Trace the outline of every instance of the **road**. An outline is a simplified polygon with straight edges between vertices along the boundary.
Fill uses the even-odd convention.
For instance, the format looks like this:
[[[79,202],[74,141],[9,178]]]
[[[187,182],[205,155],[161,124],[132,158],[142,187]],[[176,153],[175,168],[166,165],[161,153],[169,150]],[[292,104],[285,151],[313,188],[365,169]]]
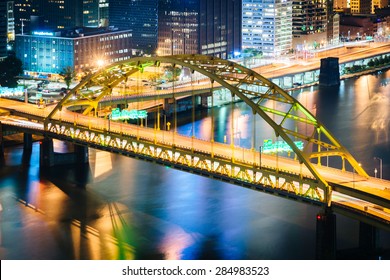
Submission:
[[[344,50],[337,49],[325,51],[318,54],[317,57],[308,59],[304,61],[293,61],[289,64],[280,65],[282,64],[269,65],[256,68],[252,69],[267,78],[275,78],[287,75],[297,74],[303,72],[312,71],[320,68],[320,62],[319,58],[322,58],[334,56],[339,58],[339,62],[340,64],[369,57],[378,55],[384,53],[390,53],[390,43],[374,44],[370,47],[365,48],[347,49],[342,49]]]

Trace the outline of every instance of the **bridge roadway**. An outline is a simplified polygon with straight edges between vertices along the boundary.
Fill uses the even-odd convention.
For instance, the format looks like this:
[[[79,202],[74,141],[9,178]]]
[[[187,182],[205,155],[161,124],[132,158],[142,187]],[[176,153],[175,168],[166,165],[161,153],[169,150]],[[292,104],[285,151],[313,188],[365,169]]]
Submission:
[[[313,176],[305,166],[292,159],[273,155],[263,154],[251,149],[246,149],[228,144],[219,143],[180,135],[171,131],[166,131],[126,124],[79,114],[64,109],[53,116],[57,123],[67,123],[69,127],[75,128],[73,138],[77,129],[82,128],[89,129],[90,133],[99,132],[114,137],[123,135],[130,136],[135,141],[141,138],[155,144],[156,152],[166,147],[175,147],[194,152],[207,157],[209,162],[216,158],[225,159],[233,165],[245,166],[249,169],[255,170],[252,176],[257,177],[259,172],[267,173],[271,170],[277,174],[289,174],[298,181],[303,178],[304,183],[298,188],[308,188],[309,180],[314,180]],[[334,168],[323,166],[316,167],[332,188],[332,204],[339,207],[354,210],[363,216],[376,217],[380,221],[380,225],[388,229],[390,222],[390,181],[382,180],[371,177],[367,179],[353,172],[343,171]],[[0,98],[0,108],[11,114],[1,114],[0,119],[1,124],[27,129],[38,134],[45,134],[44,119],[53,109],[49,107],[39,108],[35,105]],[[85,139],[84,144],[101,149],[110,151],[111,142],[107,141],[101,144],[89,143]],[[261,169],[258,168],[261,160]],[[268,180],[273,180],[271,175]],[[64,139],[62,136],[57,138]],[[118,147],[115,147],[117,153]]]
[[[346,51],[342,51],[339,49],[330,50],[319,53],[317,57],[306,60],[300,63],[291,63],[290,65],[280,66],[269,65],[255,68],[253,70],[259,73],[263,76],[270,79],[307,72],[320,69],[320,65],[321,63],[319,58],[322,58],[334,56],[339,58],[339,64],[342,64],[354,61],[359,60],[365,59],[383,54],[390,54],[390,42],[388,43],[381,43],[379,44],[373,43],[367,48],[363,48]]]
[[[178,99],[187,97],[193,94],[198,95],[210,92],[211,85],[209,78],[203,79],[178,83],[176,83],[173,95],[172,88],[162,89],[155,89],[151,87],[141,87],[140,92],[123,95],[120,88],[113,90],[113,95],[104,97],[101,101],[103,103],[112,103],[125,101],[128,103],[135,102],[139,103],[137,109],[146,109],[158,106],[163,103],[162,98],[174,98]],[[253,68],[253,70],[259,73],[266,78],[271,79],[316,70],[320,69],[320,62],[317,57],[300,63],[296,62],[282,66],[278,65],[269,65]],[[339,49],[330,50],[318,54],[322,57],[335,56],[339,57],[339,64],[364,59],[382,54],[389,53],[390,47],[390,43],[383,43],[379,44],[371,43],[370,48],[362,48],[357,50],[343,51]],[[70,102],[69,105],[79,105],[88,104],[89,100],[79,100],[81,101]],[[215,84],[213,89],[219,89],[221,85]],[[99,93],[99,88],[96,92]]]

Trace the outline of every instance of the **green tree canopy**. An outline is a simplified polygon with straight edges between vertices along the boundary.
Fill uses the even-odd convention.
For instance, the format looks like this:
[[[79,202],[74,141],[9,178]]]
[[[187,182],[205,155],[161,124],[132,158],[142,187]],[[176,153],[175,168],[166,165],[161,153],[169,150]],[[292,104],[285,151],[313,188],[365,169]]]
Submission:
[[[2,61],[0,63],[0,85],[4,87],[8,87],[13,88],[18,86],[16,75],[17,76],[23,74],[22,61],[15,56],[16,55],[12,55],[7,57]]]
[[[76,74],[73,68],[69,66],[67,66],[58,74],[61,76],[65,83],[67,87],[68,90],[70,87],[71,82],[73,81],[76,75]]]
[[[177,80],[179,77],[181,73],[181,68],[177,67],[178,66],[174,67],[171,65],[164,67],[165,71],[165,76],[168,81],[170,81]]]

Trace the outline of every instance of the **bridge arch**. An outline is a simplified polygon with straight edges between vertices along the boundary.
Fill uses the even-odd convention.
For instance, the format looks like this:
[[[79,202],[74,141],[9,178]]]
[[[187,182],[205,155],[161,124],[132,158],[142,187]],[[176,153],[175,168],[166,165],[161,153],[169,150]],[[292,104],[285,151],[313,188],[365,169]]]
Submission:
[[[110,95],[113,89],[123,81],[127,81],[130,76],[138,72],[142,72],[146,67],[158,67],[162,64],[167,64],[184,67],[201,74],[210,79],[213,84],[229,90],[232,95],[237,97],[250,106],[254,114],[258,115],[270,125],[277,136],[281,137],[291,148],[301,163],[305,165],[312,174],[321,184],[326,196],[330,194],[330,186],[317,170],[315,164],[321,165],[321,159],[330,156],[341,158],[343,171],[346,160],[359,175],[368,177],[367,173],[347,150],[317,118],[298,101],[287,92],[258,73],[231,61],[204,55],[176,55],[161,57],[137,57],[107,66],[87,76],[62,99],[47,117],[48,122],[63,106],[67,107],[72,96],[77,95],[85,88],[92,85],[98,85],[100,89],[95,97],[85,101],[89,105],[83,114],[89,114],[105,96]],[[303,151],[299,149],[294,141],[298,139],[307,142]],[[301,131],[297,128],[302,125],[309,126],[310,130]],[[316,158],[317,163],[313,162]]]

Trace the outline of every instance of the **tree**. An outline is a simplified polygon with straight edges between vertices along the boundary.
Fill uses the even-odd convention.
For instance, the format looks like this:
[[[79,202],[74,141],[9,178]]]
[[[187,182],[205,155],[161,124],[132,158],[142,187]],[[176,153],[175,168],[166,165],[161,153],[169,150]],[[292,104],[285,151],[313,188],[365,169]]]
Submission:
[[[181,70],[178,66],[174,67],[171,65],[164,67],[165,71],[165,76],[168,81],[171,81],[178,80],[179,77],[181,73]]]
[[[70,85],[74,78],[75,78],[76,74],[73,68],[69,66],[68,66],[64,68],[59,75],[61,76],[65,83],[68,90],[70,87]]]
[[[16,55],[12,55],[7,57],[2,61],[0,63],[0,85],[4,87],[8,87],[13,88],[17,87],[18,85],[16,76],[23,74],[22,61],[15,56]]]

